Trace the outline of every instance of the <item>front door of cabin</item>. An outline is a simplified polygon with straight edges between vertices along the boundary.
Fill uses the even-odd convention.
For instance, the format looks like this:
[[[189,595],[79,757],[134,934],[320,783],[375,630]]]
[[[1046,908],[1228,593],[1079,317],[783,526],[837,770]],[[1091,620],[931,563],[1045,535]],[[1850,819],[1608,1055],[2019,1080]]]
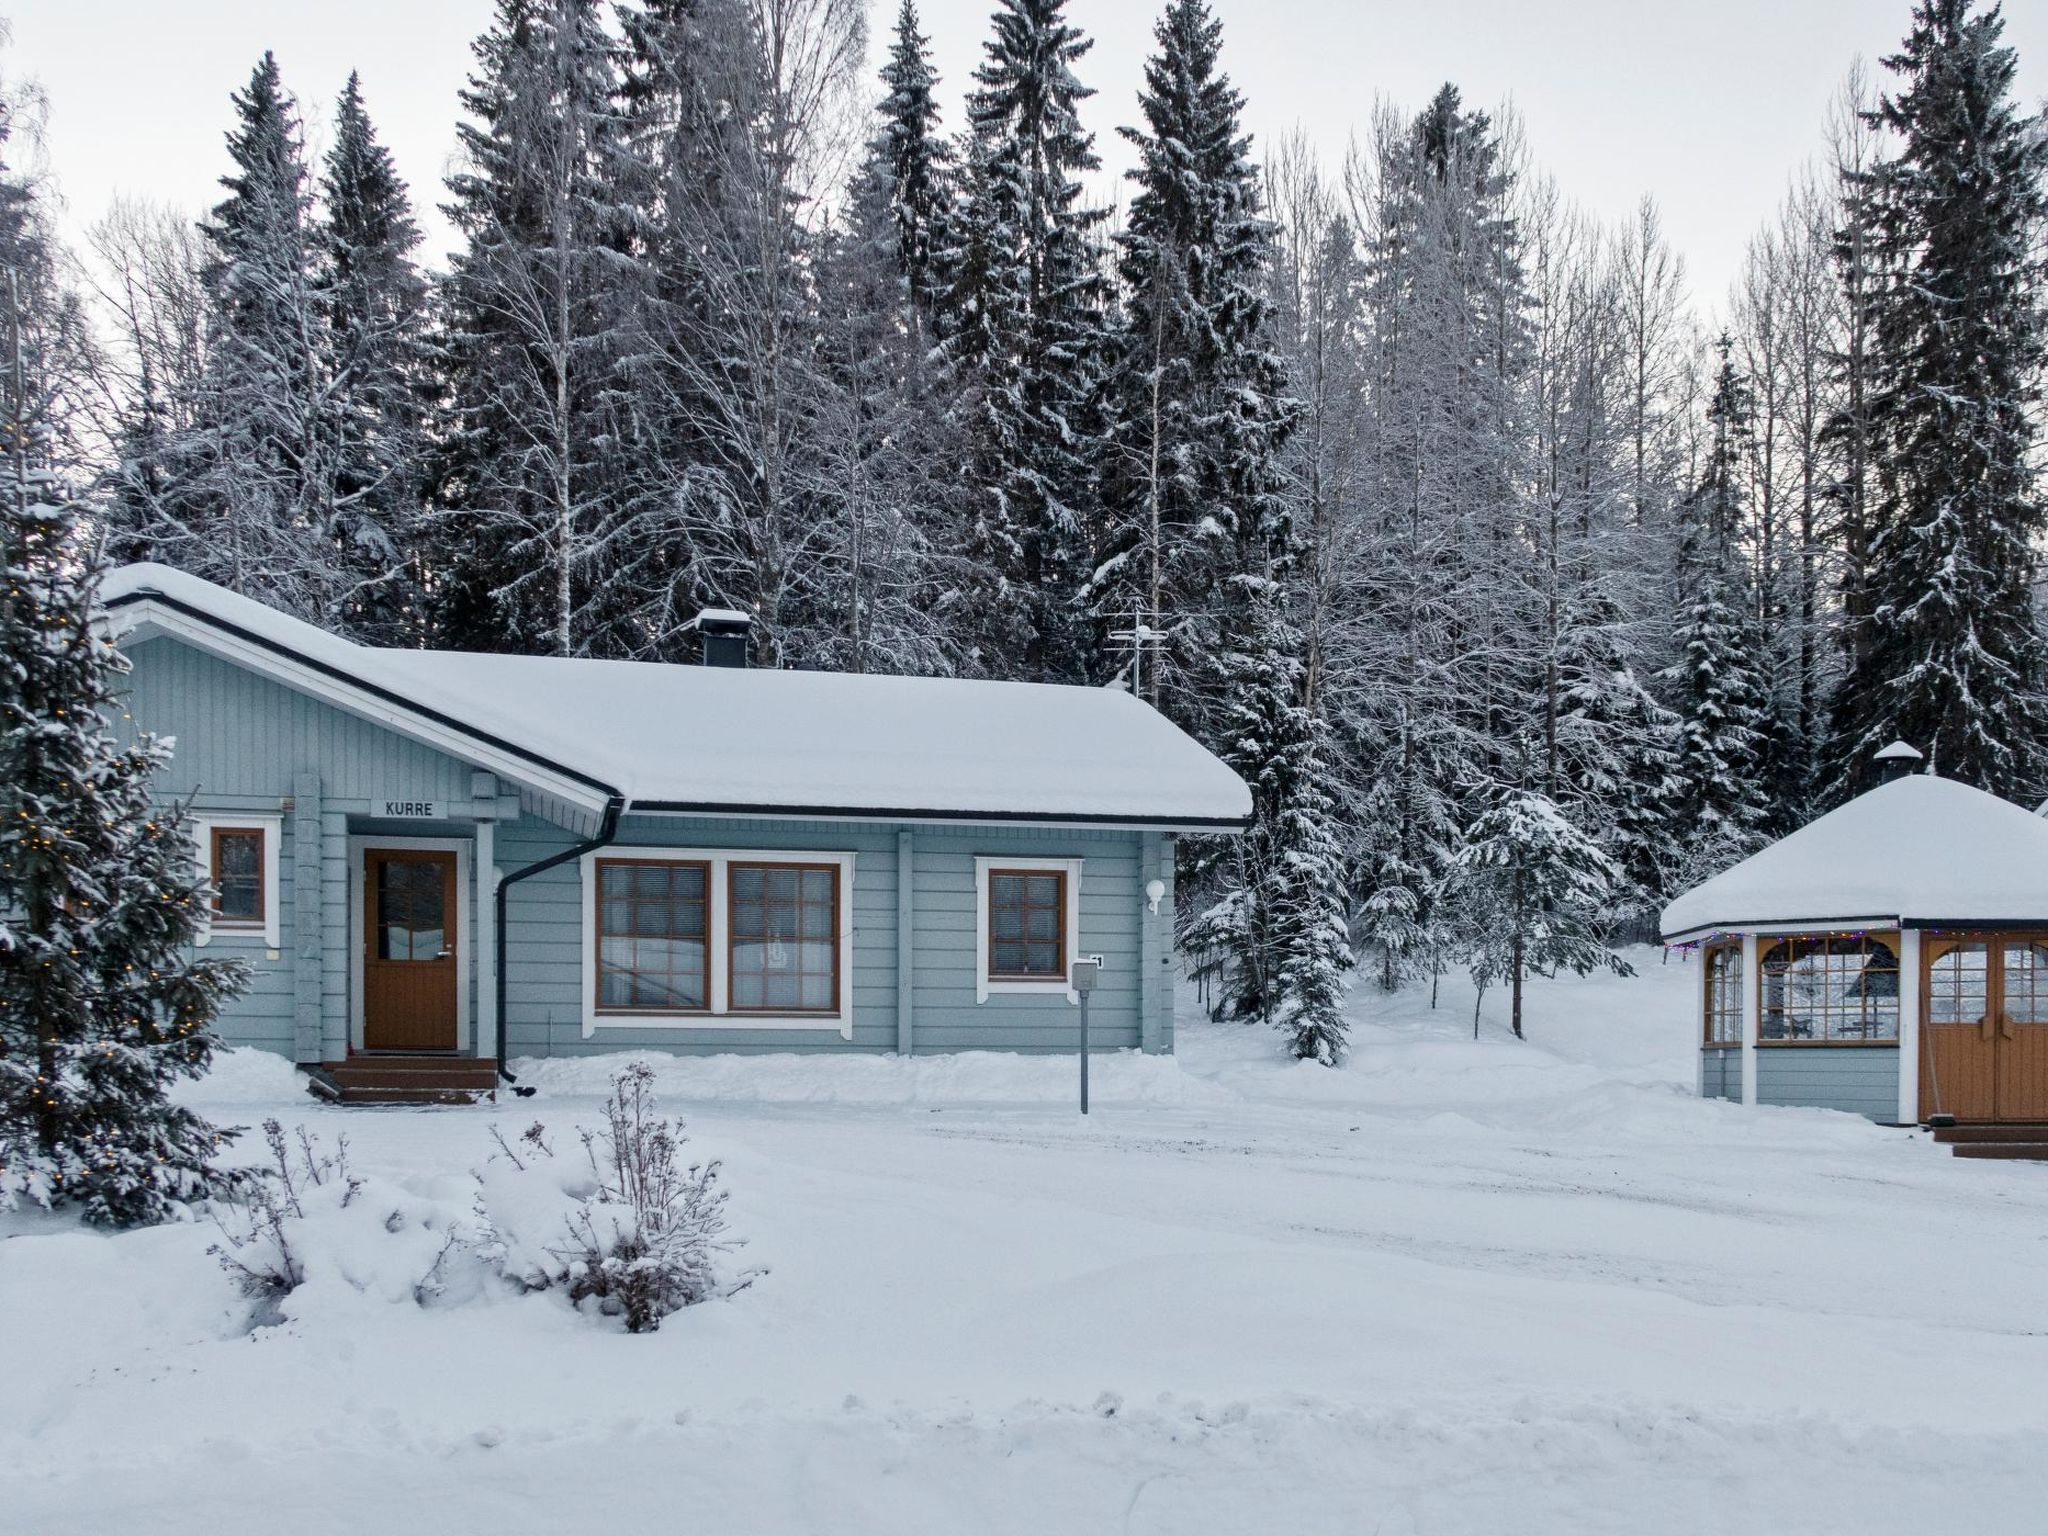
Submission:
[[[1940,1111],[1962,1122],[2048,1122],[2048,934],[1985,934],[1927,938],[1921,1073],[1921,1118]]]
[[[374,1051],[454,1051],[457,1046],[458,1005],[457,856],[453,851],[395,848],[369,848],[364,855],[363,1048]]]

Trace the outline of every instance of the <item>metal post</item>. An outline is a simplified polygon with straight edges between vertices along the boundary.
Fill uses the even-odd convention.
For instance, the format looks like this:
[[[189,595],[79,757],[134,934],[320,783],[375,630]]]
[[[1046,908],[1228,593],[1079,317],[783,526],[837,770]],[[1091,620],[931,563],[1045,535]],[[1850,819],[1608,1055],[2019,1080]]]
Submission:
[[[1072,984],[1079,1003],[1080,1049],[1080,1111],[1085,1116],[1089,1111],[1089,1002],[1103,963],[1102,955],[1076,957],[1072,969]]]

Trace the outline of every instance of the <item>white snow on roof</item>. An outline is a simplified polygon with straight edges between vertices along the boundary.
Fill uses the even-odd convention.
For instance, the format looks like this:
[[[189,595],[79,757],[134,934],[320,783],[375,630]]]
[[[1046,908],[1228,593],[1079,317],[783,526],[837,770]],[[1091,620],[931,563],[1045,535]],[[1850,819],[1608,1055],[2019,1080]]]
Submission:
[[[632,801],[750,808],[1205,822],[1243,819],[1250,813],[1250,792],[1235,773],[1150,706],[1117,689],[362,647],[186,573],[141,563],[108,573],[104,601],[155,593],[609,785]]]
[[[1929,775],[1912,775],[1884,784],[1843,805],[1675,899],[1663,912],[1662,931],[1667,936],[1777,922],[1819,921],[1838,918],[1937,921],[2048,920],[2048,821],[1985,791]]]

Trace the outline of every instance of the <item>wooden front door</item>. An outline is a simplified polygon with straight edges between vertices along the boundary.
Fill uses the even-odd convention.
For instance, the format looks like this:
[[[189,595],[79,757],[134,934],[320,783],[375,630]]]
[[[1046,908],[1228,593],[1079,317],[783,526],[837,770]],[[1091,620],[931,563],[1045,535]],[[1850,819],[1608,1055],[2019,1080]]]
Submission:
[[[1963,1122],[2048,1121],[2048,934],[1990,934],[1959,937],[1927,937],[1920,1105],[1922,1118],[1941,1111]]]
[[[365,1050],[453,1051],[457,1045],[458,957],[456,859],[455,852],[392,848],[366,850],[364,875],[363,1040]]]

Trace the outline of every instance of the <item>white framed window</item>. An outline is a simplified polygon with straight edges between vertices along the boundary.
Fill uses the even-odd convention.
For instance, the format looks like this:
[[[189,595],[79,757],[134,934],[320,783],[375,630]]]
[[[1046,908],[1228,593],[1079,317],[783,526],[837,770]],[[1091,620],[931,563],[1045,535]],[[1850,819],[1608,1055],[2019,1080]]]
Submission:
[[[191,817],[198,874],[210,890],[206,910],[194,942],[202,947],[216,940],[258,943],[272,950],[281,946],[279,873],[282,817],[274,814],[211,812]]]
[[[826,1030],[851,1040],[852,903],[855,855],[849,852],[612,846],[582,857],[582,1013],[585,1038],[602,1028]]]
[[[1079,953],[1081,858],[978,856],[975,861],[976,915],[976,997],[979,1004],[996,995],[1062,995],[1077,1005],[1080,997],[1071,987],[1072,966]]]

